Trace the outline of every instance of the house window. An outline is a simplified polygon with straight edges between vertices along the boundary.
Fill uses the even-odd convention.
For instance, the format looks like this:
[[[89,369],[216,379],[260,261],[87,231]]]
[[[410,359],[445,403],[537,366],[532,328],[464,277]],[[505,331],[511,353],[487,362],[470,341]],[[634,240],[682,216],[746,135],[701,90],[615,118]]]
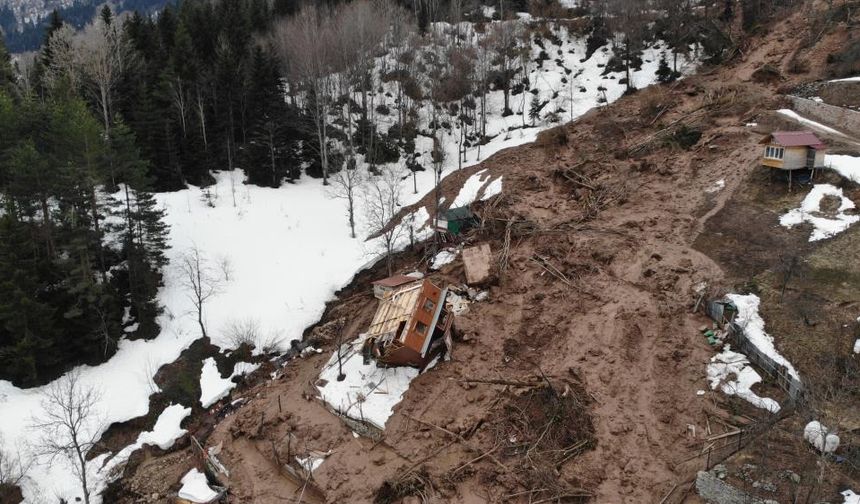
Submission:
[[[780,147],[767,146],[766,148],[765,157],[772,159],[778,159],[780,160],[784,158],[784,148]]]
[[[432,312],[435,306],[435,303],[430,299],[426,299],[423,306],[424,310],[428,312]]]
[[[422,335],[426,333],[427,329],[427,325],[419,321],[416,322],[415,330]]]

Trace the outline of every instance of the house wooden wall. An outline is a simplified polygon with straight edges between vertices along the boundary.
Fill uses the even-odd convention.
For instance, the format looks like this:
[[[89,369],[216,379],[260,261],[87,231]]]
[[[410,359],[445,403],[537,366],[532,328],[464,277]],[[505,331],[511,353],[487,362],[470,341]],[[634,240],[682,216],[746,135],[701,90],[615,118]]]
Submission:
[[[797,169],[806,167],[807,147],[787,147],[784,152],[783,169]]]
[[[762,154],[762,165],[774,168],[789,170],[805,168],[807,164],[806,160],[808,147],[784,147],[784,157],[782,160],[769,158],[764,158],[764,148]],[[825,152],[823,149],[815,150],[815,156],[814,167],[823,167]],[[779,148],[780,146],[773,144],[771,147]]]
[[[402,341],[404,345],[420,353],[422,352],[425,340],[432,335],[434,314],[440,300],[442,289],[434,285],[430,281],[425,281],[418,298],[414,313],[409,323],[406,334]],[[419,322],[424,325],[424,331],[419,331],[417,327]],[[428,300],[432,302],[432,308],[427,309],[426,304]]]

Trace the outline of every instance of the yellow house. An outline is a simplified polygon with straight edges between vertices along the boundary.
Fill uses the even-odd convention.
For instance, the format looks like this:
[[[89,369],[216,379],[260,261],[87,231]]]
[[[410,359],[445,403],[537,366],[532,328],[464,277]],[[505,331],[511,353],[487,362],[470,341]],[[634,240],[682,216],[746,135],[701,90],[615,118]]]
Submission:
[[[763,166],[784,170],[809,169],[820,168],[824,166],[824,159],[826,151],[826,146],[812,131],[795,131],[789,132],[779,131],[766,136],[760,143],[765,145],[762,161]]]

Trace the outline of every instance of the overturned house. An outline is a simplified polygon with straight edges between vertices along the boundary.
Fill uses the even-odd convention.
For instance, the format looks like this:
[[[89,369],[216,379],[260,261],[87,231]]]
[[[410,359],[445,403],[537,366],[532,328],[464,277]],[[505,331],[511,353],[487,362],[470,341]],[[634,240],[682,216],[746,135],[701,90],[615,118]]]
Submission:
[[[423,369],[436,357],[444,354],[451,345],[451,333],[453,322],[453,315],[446,309],[445,302],[448,292],[447,288],[441,288],[427,279],[415,279],[407,283],[394,282],[398,286],[389,288],[380,299],[380,304],[368,329],[363,351],[365,363],[374,358],[380,365],[393,366],[411,366]]]

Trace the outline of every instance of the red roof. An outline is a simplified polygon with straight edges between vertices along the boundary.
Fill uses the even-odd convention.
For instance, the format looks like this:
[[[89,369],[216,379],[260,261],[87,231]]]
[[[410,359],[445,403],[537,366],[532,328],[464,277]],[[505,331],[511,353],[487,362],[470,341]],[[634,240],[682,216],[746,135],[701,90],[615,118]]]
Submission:
[[[373,285],[378,285],[392,288],[419,280],[421,280],[412,276],[402,275],[396,275],[390,277],[372,282]]]
[[[821,140],[811,131],[778,131],[772,133],[769,138],[771,138],[773,142],[786,147],[805,146],[811,147],[817,149],[822,148],[825,146]]]

